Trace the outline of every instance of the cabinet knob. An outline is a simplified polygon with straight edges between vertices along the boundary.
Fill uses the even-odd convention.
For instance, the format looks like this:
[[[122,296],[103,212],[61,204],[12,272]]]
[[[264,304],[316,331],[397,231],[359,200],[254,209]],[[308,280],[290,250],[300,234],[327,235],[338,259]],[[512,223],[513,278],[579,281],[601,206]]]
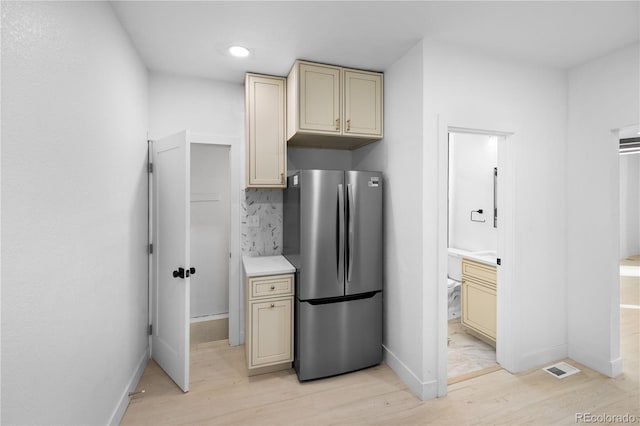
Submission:
[[[276,307],[274,306],[276,305],[272,303],[270,306],[272,308]]]
[[[275,286],[273,285],[271,285],[270,289],[273,290],[275,289]]]
[[[336,130],[340,130],[340,120],[338,117],[335,121],[336,125]]]

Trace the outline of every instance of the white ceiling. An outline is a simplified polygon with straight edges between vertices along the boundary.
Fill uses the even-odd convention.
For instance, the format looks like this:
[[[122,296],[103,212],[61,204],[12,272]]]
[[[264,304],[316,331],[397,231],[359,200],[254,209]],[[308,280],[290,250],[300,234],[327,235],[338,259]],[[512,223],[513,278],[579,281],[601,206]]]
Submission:
[[[246,71],[285,76],[296,58],[373,70],[384,71],[421,39],[438,40],[499,58],[546,67],[569,68],[636,42],[640,39],[640,1],[505,1],[499,2],[477,1],[231,1],[112,1],[116,13],[150,70],[236,82],[241,82]],[[226,49],[233,44],[245,45],[253,54],[246,59],[230,58]]]

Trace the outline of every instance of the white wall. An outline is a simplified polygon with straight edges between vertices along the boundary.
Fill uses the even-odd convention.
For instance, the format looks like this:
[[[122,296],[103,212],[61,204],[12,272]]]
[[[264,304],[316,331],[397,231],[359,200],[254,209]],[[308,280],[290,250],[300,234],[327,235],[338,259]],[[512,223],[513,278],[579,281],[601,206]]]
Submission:
[[[637,44],[570,70],[568,75],[569,91],[568,149],[567,162],[567,202],[568,208],[566,223],[568,238],[568,294],[574,296],[568,298],[568,336],[570,357],[604,374],[614,376],[621,372],[619,328],[619,262],[620,188],[618,138],[610,130],[638,124],[640,114],[638,99],[640,91],[639,46]]]
[[[620,156],[620,247],[619,258],[625,258],[634,255],[640,254],[640,154]]]
[[[289,174],[295,170],[308,169],[337,170],[350,170],[352,167],[352,151],[346,150],[316,149],[312,148],[287,148],[287,167]]]
[[[507,62],[436,42],[424,42],[424,65],[425,141],[423,158],[425,206],[422,217],[425,233],[422,265],[425,272],[424,279],[423,309],[430,316],[425,318],[424,348],[425,352],[424,380],[437,377],[440,383],[446,382],[442,346],[446,344],[446,291],[437,291],[446,284],[446,210],[446,171],[442,170],[446,163],[446,126],[513,132],[498,155],[508,153],[498,161],[513,172],[505,177],[514,185],[513,205],[500,216],[508,216],[514,225],[498,227],[498,232],[511,233],[506,236],[511,252],[498,252],[504,263],[499,269],[498,303],[508,320],[498,324],[498,353],[504,355],[497,360],[510,371],[520,371],[566,356],[566,248],[564,215],[566,210],[564,181],[566,112],[566,77],[564,72]],[[504,275],[505,268],[510,268],[512,276]],[[500,348],[507,341],[508,348]],[[439,321],[437,330],[436,312]]]
[[[471,251],[490,250],[497,250],[497,230],[494,226],[493,214],[494,202],[494,169],[497,165],[497,154],[498,138],[494,136],[465,133],[449,133],[449,171],[448,175],[449,203],[449,247],[457,248]],[[471,211],[483,210],[482,214],[475,212],[472,216]]]
[[[423,308],[422,230],[423,226],[421,189],[423,184],[422,148],[423,142],[422,113],[423,106],[422,81],[422,43],[415,46],[385,72],[385,136],[383,140],[353,151],[353,168],[357,170],[379,170],[383,172],[384,198],[384,259],[383,316],[384,320],[383,339],[385,361],[420,398],[424,399],[433,393],[434,383],[425,383],[422,376],[423,356],[422,342],[423,338],[422,317],[432,315]]]
[[[151,71],[149,78],[149,130],[151,139],[166,136],[186,129],[192,132],[226,136],[239,138],[244,153],[244,89],[242,84],[235,84],[207,79],[175,76]]]
[[[565,202],[564,167],[565,159],[566,81],[564,72],[519,65],[477,55],[472,52],[424,40],[385,72],[385,140],[353,151],[353,164],[356,169],[381,169],[385,177],[385,319],[384,340],[387,362],[417,396],[425,400],[446,393],[446,318],[447,153],[446,148],[446,126],[513,132],[507,143],[516,189],[513,211],[503,213],[514,218],[513,253],[500,255],[504,261],[511,262],[516,273],[512,282],[503,282],[509,288],[510,326],[508,330],[511,349],[501,362],[512,371],[519,371],[566,356],[565,268],[566,250],[564,223]]]
[[[2,424],[104,424],[119,421],[128,402],[127,392],[136,384],[148,357],[147,320],[147,176],[146,172],[147,72],[107,2],[2,2],[2,286]]]

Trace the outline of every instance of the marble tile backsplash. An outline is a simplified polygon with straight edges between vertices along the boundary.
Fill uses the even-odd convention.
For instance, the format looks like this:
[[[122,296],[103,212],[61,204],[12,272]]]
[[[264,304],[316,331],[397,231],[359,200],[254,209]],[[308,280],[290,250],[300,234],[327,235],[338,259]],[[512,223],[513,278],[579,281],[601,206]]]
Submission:
[[[249,256],[265,256],[282,254],[283,196],[282,190],[268,190],[246,189],[241,196],[241,245],[242,255]],[[257,219],[258,225],[251,223]]]

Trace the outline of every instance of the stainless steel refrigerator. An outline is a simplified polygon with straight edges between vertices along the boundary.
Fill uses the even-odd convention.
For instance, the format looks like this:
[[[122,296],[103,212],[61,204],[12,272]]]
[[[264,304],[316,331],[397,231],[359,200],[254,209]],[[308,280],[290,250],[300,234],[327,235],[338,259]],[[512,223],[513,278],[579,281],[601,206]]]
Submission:
[[[321,170],[301,170],[288,177],[288,186],[284,193],[283,228],[284,255],[296,268],[295,292],[294,367],[300,381],[341,374],[378,364],[382,359],[382,175],[378,172]]]

